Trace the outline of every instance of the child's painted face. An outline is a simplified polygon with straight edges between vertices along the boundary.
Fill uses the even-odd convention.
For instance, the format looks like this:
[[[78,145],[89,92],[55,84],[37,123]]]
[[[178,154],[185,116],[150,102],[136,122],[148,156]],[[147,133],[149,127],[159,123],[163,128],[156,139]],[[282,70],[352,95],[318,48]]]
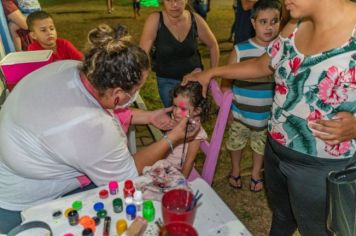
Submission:
[[[267,10],[262,10],[257,13],[256,19],[252,19],[252,23],[254,27],[256,33],[256,37],[255,37],[258,43],[264,45],[264,44],[268,44],[270,42],[278,35],[280,27],[280,13],[281,12],[276,9],[265,9]]]
[[[173,99],[173,110],[172,115],[173,113],[173,119],[177,121],[181,121],[180,120],[188,115],[193,115],[194,108],[193,107],[191,103],[189,98],[185,96],[179,95],[177,97]]]
[[[45,18],[47,19],[35,20],[33,23],[32,31],[30,33],[31,37],[37,41],[38,41],[41,46],[46,49],[55,49],[56,47],[57,33],[52,18]]]

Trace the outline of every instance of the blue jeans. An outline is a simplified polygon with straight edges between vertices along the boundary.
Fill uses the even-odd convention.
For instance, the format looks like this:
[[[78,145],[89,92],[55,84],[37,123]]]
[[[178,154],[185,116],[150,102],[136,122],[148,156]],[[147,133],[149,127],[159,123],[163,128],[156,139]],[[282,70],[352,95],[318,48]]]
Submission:
[[[22,223],[21,212],[22,211],[13,211],[0,208],[0,214],[1,218],[0,223],[0,234],[6,234],[11,230]],[[90,185],[86,186],[83,188],[79,188],[72,191],[64,195],[65,196],[89,190],[97,187],[95,184],[91,183]]]
[[[175,87],[181,83],[181,81],[179,80],[174,79],[170,78],[157,77],[157,84],[160,97],[164,107],[168,107],[172,106],[172,91]]]

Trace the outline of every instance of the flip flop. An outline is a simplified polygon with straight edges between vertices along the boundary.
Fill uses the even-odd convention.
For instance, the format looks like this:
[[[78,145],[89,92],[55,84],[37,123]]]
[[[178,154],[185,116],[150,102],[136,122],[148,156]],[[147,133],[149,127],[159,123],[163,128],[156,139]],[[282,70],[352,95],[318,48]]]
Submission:
[[[251,178],[250,189],[250,191],[254,192],[258,192],[262,191],[263,187],[262,188],[258,190],[256,190],[257,183],[258,184],[262,184],[262,186],[263,186],[264,180],[262,179],[255,179]],[[252,184],[254,185],[252,189]]]
[[[232,175],[228,176],[229,182],[229,184],[232,188],[237,189],[241,189],[242,187],[241,178],[240,174],[239,176],[235,176]],[[236,184],[237,185],[234,185],[230,183],[230,179],[234,180]],[[238,185],[238,181],[240,180],[240,185]]]

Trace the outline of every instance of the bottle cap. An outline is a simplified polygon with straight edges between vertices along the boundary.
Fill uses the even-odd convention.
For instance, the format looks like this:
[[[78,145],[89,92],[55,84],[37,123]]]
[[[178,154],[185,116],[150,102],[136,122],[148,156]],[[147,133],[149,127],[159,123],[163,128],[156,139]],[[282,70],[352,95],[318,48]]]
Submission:
[[[92,229],[88,228],[84,228],[84,230],[82,232],[82,236],[93,236],[94,235]]]
[[[76,209],[70,208],[69,208],[65,210],[64,215],[66,217],[68,217],[69,212],[70,212]]]
[[[125,204],[126,206],[132,204],[133,202],[133,198],[131,197],[126,197],[125,200]]]
[[[116,189],[114,190],[118,189],[119,186],[117,181],[110,181],[108,186],[109,186],[110,191],[112,189]]]
[[[108,191],[104,189],[99,192],[99,196],[101,199],[105,199],[108,198],[109,193],[108,192]]]
[[[135,216],[136,214],[136,206],[133,204],[131,204],[126,207],[126,212],[128,215]]]
[[[95,203],[93,207],[96,212],[100,211],[100,210],[104,209],[104,204],[102,202],[98,202],[96,203]]]
[[[123,234],[127,229],[127,225],[126,220],[122,219],[120,219],[116,222],[116,226],[117,234],[119,235]]]
[[[122,206],[123,203],[121,198],[115,198],[113,201],[113,205],[116,206]]]
[[[135,191],[134,196],[134,200],[137,201],[142,201],[143,199],[142,193],[139,189],[138,191]]]
[[[77,200],[79,201],[74,201],[72,204],[72,208],[76,210],[80,210],[82,207],[82,201]]]
[[[91,217],[89,216],[84,216],[79,219],[79,223],[84,227],[82,228],[88,228],[92,230],[92,232],[95,232],[96,224],[95,220]]]
[[[105,218],[107,215],[107,211],[104,209],[103,209],[98,212],[97,213],[97,217],[101,218]]]
[[[126,180],[124,184],[124,185],[126,189],[130,189],[133,188],[133,182],[130,180]]]

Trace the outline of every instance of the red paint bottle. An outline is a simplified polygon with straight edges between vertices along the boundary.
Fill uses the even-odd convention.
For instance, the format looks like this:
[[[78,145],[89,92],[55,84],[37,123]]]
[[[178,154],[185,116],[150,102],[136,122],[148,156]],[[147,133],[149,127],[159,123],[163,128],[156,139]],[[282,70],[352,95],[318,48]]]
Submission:
[[[131,180],[127,180],[126,182],[125,180],[123,192],[124,196],[124,198],[131,197],[133,197],[135,190],[133,183]]]

